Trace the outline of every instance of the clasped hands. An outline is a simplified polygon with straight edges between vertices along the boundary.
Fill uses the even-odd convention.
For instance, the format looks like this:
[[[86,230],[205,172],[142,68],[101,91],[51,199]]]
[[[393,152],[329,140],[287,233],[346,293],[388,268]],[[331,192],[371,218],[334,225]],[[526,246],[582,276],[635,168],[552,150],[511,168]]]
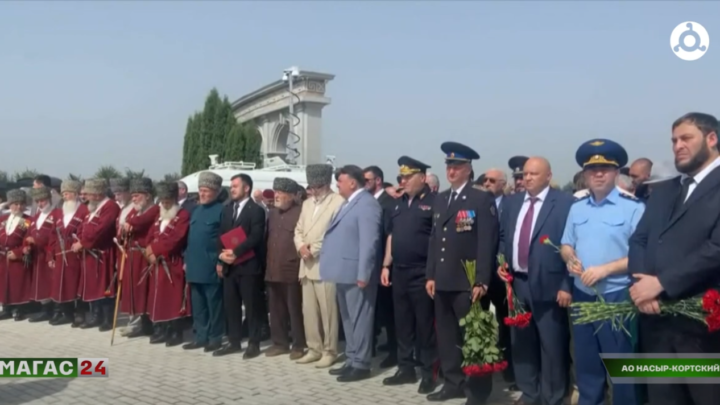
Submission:
[[[231,249],[224,249],[219,256],[219,260],[226,264],[230,265],[236,260],[236,256],[235,255]]]
[[[301,247],[298,252],[300,256],[303,260],[308,260],[312,258],[313,256],[310,250],[310,244],[306,244],[302,246]]]
[[[589,267],[583,271],[582,262],[576,257],[572,257],[566,264],[568,271],[572,274],[579,277],[582,283],[590,288],[607,277],[610,273],[608,268],[604,265]]]

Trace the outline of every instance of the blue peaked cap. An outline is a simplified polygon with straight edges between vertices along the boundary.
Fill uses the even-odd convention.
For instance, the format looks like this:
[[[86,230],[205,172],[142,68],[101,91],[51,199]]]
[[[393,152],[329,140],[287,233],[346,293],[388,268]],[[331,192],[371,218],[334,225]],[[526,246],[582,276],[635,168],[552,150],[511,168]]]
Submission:
[[[471,148],[465,145],[455,142],[445,142],[441,144],[441,149],[446,156],[444,161],[447,163],[469,163],[473,160],[476,160],[480,158],[479,154]]]
[[[626,165],[628,161],[628,156],[626,150],[618,143],[608,139],[594,139],[582,144],[578,149],[576,153],[576,162],[583,168],[600,165],[613,166],[620,168]]]

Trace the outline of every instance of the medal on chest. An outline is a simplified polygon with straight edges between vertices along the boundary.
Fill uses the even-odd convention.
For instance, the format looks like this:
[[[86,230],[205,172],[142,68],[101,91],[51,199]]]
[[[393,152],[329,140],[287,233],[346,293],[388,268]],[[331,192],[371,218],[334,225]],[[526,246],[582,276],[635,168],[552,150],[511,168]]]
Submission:
[[[459,233],[468,231],[472,230],[472,226],[474,225],[475,212],[472,210],[462,210],[457,213],[455,222],[456,224],[456,232]]]

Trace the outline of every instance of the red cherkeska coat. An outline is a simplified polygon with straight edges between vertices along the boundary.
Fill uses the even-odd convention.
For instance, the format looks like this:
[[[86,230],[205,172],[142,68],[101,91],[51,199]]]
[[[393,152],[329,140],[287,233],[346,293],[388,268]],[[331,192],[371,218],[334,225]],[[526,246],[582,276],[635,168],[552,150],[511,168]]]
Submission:
[[[115,256],[116,252],[114,238],[116,234],[115,221],[121,209],[114,201],[107,199],[97,209],[95,213],[86,215],[80,228],[79,238],[83,248],[80,252],[82,265],[81,269],[80,294],[81,301],[91,302],[106,298],[112,298],[115,294]]]
[[[30,225],[26,235],[26,245],[30,248],[32,263],[32,276],[31,299],[34,301],[44,301],[49,299],[51,295],[53,269],[48,265],[51,259],[50,242],[55,227],[54,220],[54,211],[52,211],[42,219],[42,223],[38,223],[41,219],[41,213],[39,210],[31,219]],[[30,244],[27,240],[28,238],[32,238],[34,243]]]
[[[73,234],[77,235],[82,224],[88,213],[87,205],[79,204],[73,215],[65,216],[62,209],[57,209],[52,212],[55,224],[50,241],[51,256],[48,261],[54,261],[52,268],[53,273],[50,298],[57,303],[65,303],[75,301],[80,295],[80,286],[82,270],[82,253],[74,253],[70,249],[75,240]]]
[[[151,227],[159,214],[159,209],[158,205],[153,205],[142,212],[138,212],[134,208],[129,211],[124,222],[132,227],[130,235],[126,237],[125,249],[127,254],[121,280],[123,286],[121,295],[120,312],[133,316],[147,314],[148,284],[150,266],[143,253]],[[119,270],[122,256],[118,255],[117,264]],[[121,240],[121,229],[118,229],[118,240]]]
[[[186,246],[190,215],[188,211],[180,209],[175,217],[161,230],[162,220],[158,218],[153,225],[149,234],[148,245],[157,259],[156,263],[150,276],[148,303],[148,313],[152,322],[163,322],[185,317],[191,314],[189,286],[186,282],[183,266],[183,252]]]
[[[11,215],[0,216],[0,304],[7,305],[18,305],[27,303],[31,301],[32,276],[32,267],[27,267],[23,259],[23,250],[25,238],[31,223],[30,217],[23,215],[23,218],[11,233],[6,233],[6,225]],[[10,260],[9,255],[11,251],[14,255],[16,260]]]

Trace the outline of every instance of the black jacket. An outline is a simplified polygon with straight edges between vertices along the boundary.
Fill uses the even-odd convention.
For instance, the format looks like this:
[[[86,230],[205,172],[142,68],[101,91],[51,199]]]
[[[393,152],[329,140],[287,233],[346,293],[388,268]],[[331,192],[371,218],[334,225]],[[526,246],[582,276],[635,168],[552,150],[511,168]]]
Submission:
[[[266,219],[266,211],[255,203],[249,198],[237,219],[233,219],[234,202],[230,202],[223,207],[219,234],[221,236],[235,228],[242,227],[247,237],[245,241],[233,249],[236,257],[240,257],[249,251],[254,251],[256,256],[242,263],[232,266],[222,263],[224,275],[240,274],[241,275],[258,275],[262,273],[264,266],[264,253]]]

